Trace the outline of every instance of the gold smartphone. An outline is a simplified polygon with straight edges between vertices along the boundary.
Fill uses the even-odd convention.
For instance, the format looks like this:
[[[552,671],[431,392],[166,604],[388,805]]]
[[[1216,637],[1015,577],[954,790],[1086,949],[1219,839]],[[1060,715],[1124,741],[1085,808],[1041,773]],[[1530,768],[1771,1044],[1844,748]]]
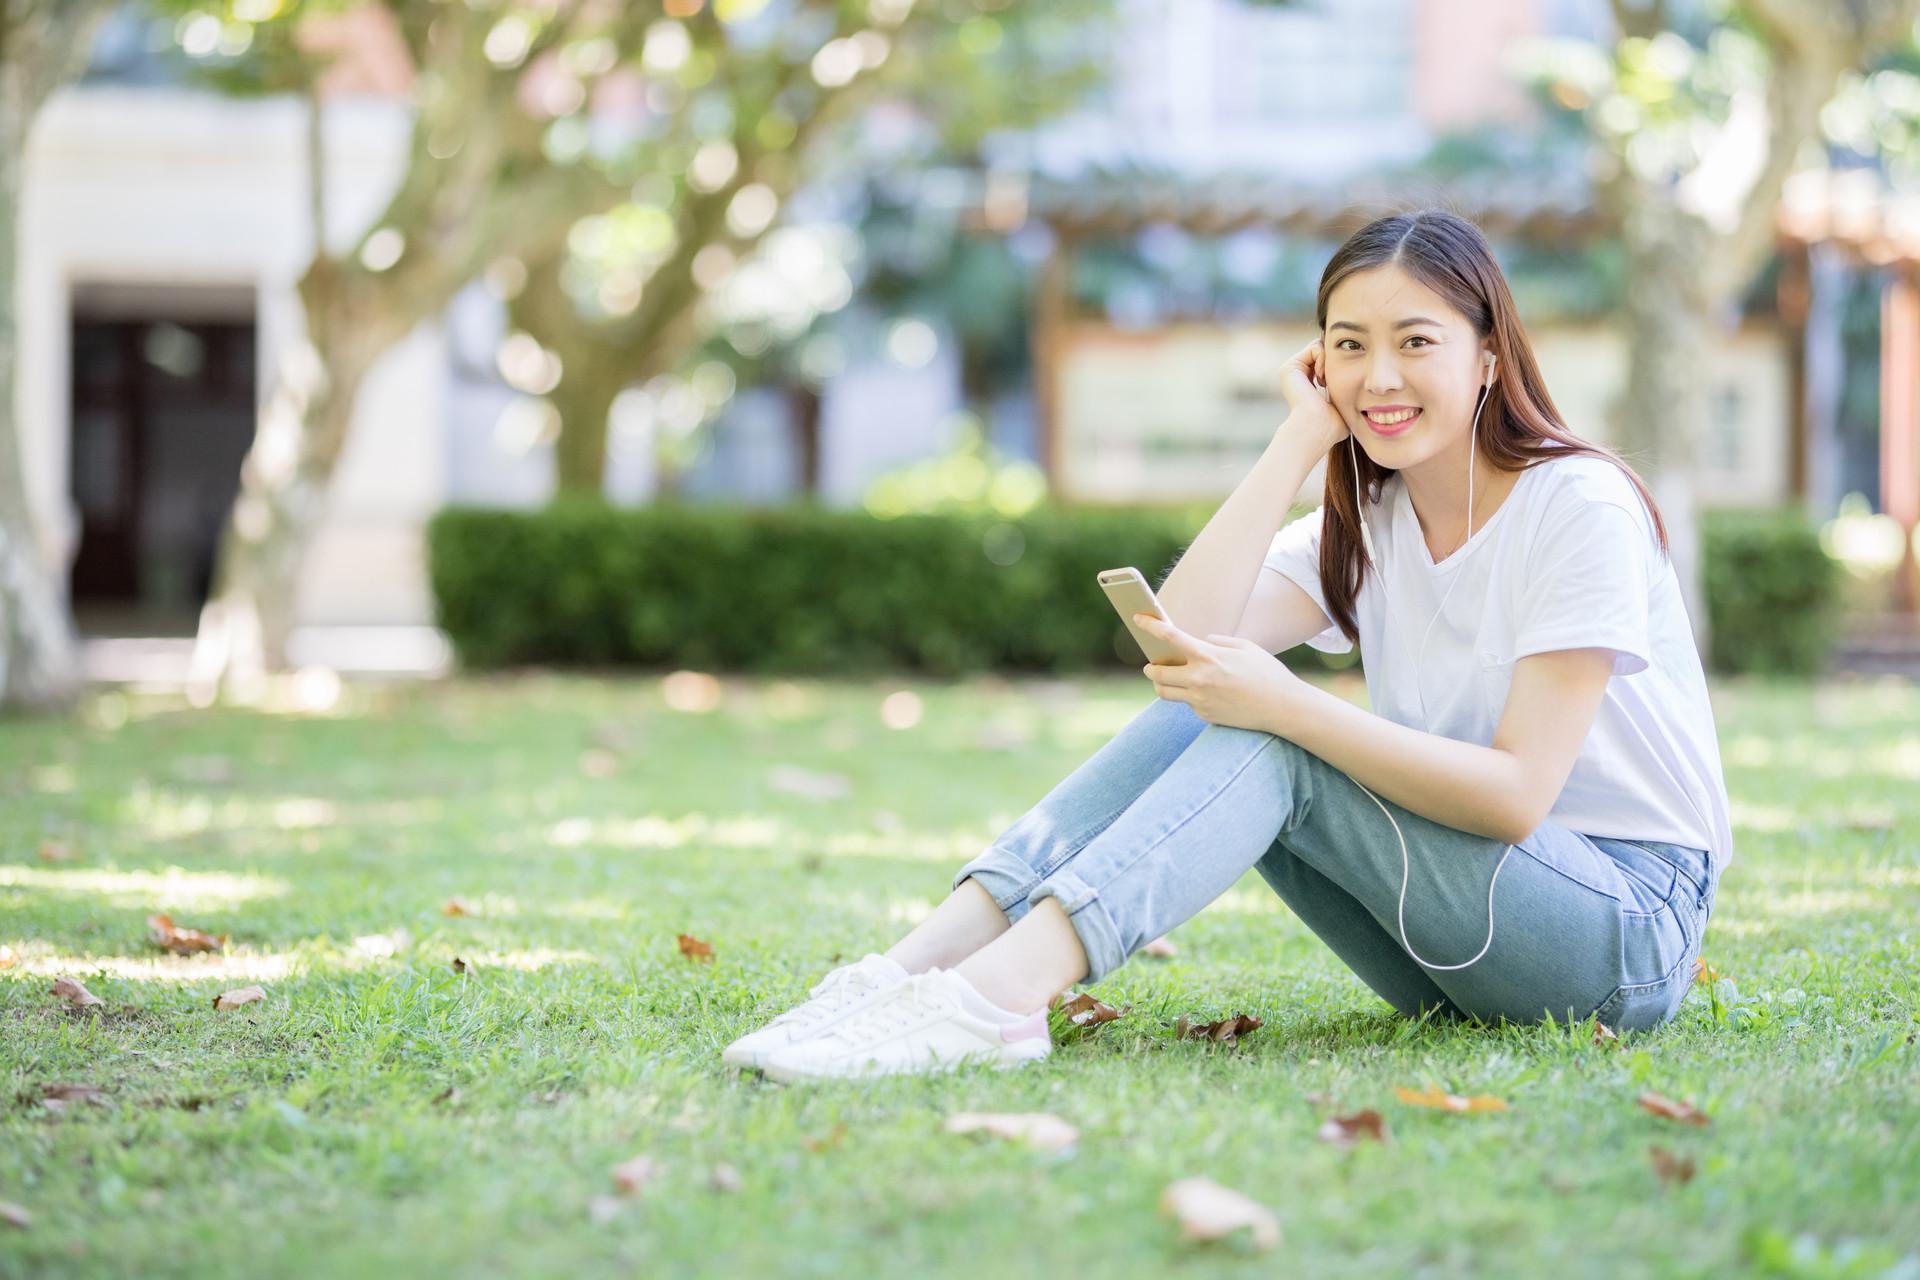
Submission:
[[[1169,643],[1141,629],[1132,620],[1134,613],[1145,613],[1172,623],[1138,569],[1130,566],[1102,571],[1097,575],[1098,582],[1128,630],[1150,662],[1168,665],[1185,665],[1185,659],[1181,651]]]

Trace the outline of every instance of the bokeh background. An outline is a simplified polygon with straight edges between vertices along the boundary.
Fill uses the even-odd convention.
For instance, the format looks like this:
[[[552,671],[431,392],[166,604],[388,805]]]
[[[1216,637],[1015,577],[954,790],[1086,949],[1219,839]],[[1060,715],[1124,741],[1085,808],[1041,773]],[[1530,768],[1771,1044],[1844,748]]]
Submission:
[[[1920,328],[1909,195],[1920,69],[1907,3],[1349,0],[1169,0],[770,2],[7,0],[6,375],[0,406],[11,703],[59,703],[81,678],[190,685],[195,701],[258,698],[274,671],[443,673],[459,660],[774,668],[1068,669],[1134,660],[1091,575],[1130,562],[1156,582],[1284,418],[1278,366],[1310,337],[1316,276],[1343,235],[1384,210],[1436,203],[1476,219],[1496,244],[1568,425],[1627,454],[1665,505],[1701,642],[1721,670],[1912,670]]]

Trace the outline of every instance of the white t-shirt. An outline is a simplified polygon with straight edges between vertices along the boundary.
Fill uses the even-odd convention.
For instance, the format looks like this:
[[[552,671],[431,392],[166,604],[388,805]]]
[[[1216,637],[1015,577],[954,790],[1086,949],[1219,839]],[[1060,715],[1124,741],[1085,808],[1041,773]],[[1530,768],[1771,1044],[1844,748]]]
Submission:
[[[1575,456],[1539,463],[1522,472],[1509,495],[1463,547],[1434,564],[1401,476],[1389,476],[1378,503],[1362,505],[1381,564],[1365,574],[1355,604],[1367,686],[1374,712],[1400,724],[1475,744],[1492,745],[1517,659],[1544,651],[1595,646],[1616,651],[1602,706],[1547,821],[1592,836],[1659,841],[1709,850],[1716,875],[1733,857],[1728,800],[1705,678],[1673,566],[1661,550],[1640,494],[1620,468],[1605,459]],[[1276,535],[1263,564],[1301,586],[1325,610],[1319,572],[1322,507],[1285,525]],[[1307,641],[1322,652],[1345,653],[1353,647],[1335,625]]]

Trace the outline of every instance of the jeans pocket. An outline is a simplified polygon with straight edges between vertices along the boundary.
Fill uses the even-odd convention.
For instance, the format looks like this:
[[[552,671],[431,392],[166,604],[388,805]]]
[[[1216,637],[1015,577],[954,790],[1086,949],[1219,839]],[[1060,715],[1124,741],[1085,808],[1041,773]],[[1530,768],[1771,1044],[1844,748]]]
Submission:
[[[1671,974],[1655,982],[1621,986],[1595,1010],[1593,1017],[1616,1032],[1650,1030],[1663,1024],[1670,1019],[1691,982],[1692,966],[1690,961],[1682,961]]]
[[[1693,886],[1681,875],[1668,901],[1656,913],[1623,914],[1623,982],[1595,1011],[1595,1018],[1617,1031],[1651,1029],[1670,1019],[1693,981],[1704,912],[1695,904]]]

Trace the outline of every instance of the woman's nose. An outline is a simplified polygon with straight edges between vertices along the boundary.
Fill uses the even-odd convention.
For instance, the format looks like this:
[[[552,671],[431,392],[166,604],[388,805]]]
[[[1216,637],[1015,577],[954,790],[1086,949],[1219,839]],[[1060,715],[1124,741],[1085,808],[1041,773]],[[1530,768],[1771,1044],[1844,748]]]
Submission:
[[[1401,384],[1395,363],[1382,356],[1368,363],[1366,378],[1366,388],[1369,393],[1377,395],[1398,388]]]

